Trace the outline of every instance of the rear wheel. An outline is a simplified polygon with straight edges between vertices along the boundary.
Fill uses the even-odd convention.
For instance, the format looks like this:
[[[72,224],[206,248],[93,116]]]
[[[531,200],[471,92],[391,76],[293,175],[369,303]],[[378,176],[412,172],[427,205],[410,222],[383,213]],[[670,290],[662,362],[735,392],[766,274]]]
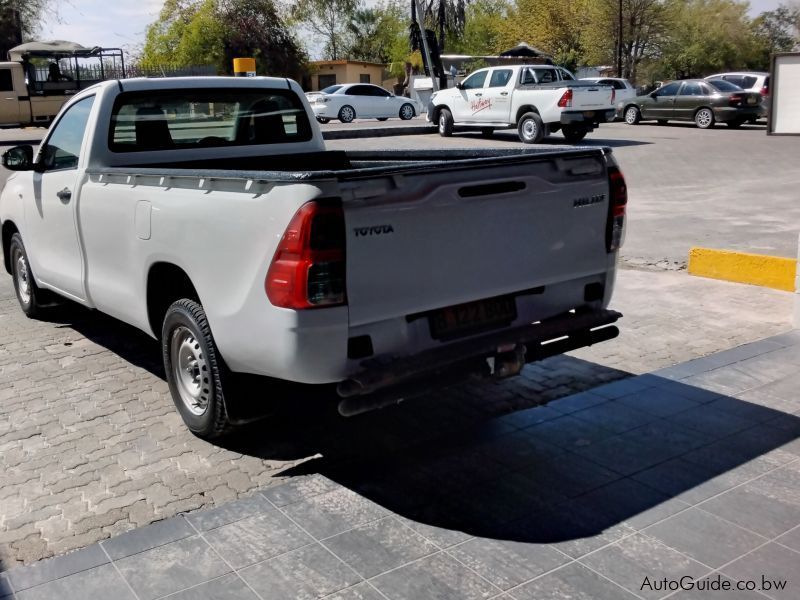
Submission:
[[[400,107],[399,114],[400,119],[404,120],[408,120],[412,119],[415,115],[415,111],[413,106],[409,103],[405,103]]]
[[[536,113],[530,112],[522,115],[518,123],[518,136],[523,143],[532,144],[541,142],[545,135],[545,128],[540,116]]]
[[[564,126],[562,132],[565,139],[570,143],[575,143],[579,142],[584,139],[588,132],[587,127],[579,126]]]
[[[346,123],[350,123],[355,119],[356,115],[354,108],[349,105],[343,105],[338,114],[338,118],[341,122]]]
[[[448,109],[444,108],[439,111],[438,126],[438,131],[441,137],[448,137],[452,136],[454,123],[451,112]]]
[[[203,307],[192,299],[182,299],[172,303],[165,316],[162,329],[162,353],[167,380],[173,401],[184,422],[193,433],[202,438],[211,439],[224,435],[230,425],[225,405],[225,380],[230,376],[219,355]]]
[[[42,299],[44,295],[42,290],[36,285],[20,233],[16,233],[12,236],[9,248],[9,253],[15,292],[22,311],[28,318],[37,318],[41,315],[43,307]]]
[[[635,106],[630,106],[625,110],[624,117],[626,124],[630,125],[634,125],[638,124],[641,120],[641,114],[639,109]]]
[[[698,128],[705,129],[713,127],[715,121],[713,113],[709,108],[700,108],[695,114],[695,122]]]

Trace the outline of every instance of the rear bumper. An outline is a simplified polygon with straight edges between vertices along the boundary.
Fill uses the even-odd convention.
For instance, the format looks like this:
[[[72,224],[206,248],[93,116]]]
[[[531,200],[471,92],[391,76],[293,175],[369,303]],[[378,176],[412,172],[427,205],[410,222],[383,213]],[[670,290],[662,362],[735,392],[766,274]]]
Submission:
[[[348,416],[397,402],[401,399],[423,392],[430,385],[425,382],[434,376],[438,385],[450,378],[460,379],[469,374],[504,376],[499,370],[498,363],[516,355],[521,362],[531,362],[611,339],[619,334],[618,328],[612,325],[623,315],[613,310],[601,309],[578,313],[567,313],[530,325],[505,330],[416,354],[387,361],[368,359],[361,363],[362,370],[337,386],[337,392],[344,399],[340,404],[340,412]],[[494,359],[496,372],[492,373],[487,359]]]
[[[603,110],[585,111],[578,111],[562,112],[560,118],[560,124],[565,125],[585,124],[593,126],[601,123],[613,121],[615,116],[615,110],[612,108]]]
[[[714,108],[715,119],[721,122],[734,121],[740,119],[746,119],[757,118],[763,115],[763,108],[759,105],[753,105],[755,106],[745,108],[727,107],[720,107]]]

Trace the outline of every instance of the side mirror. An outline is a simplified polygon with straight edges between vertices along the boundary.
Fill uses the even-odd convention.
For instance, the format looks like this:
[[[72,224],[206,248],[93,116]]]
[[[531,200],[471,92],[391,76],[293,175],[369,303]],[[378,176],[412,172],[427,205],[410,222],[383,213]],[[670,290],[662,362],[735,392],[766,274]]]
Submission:
[[[28,171],[34,169],[33,154],[33,147],[30,145],[22,145],[9,148],[2,156],[2,165],[6,168],[13,171]]]
[[[459,82],[455,84],[455,88],[456,88],[460,90],[464,90],[463,83]]]
[[[657,98],[657,91],[658,90],[654,91],[649,94],[648,95],[652,98]]]

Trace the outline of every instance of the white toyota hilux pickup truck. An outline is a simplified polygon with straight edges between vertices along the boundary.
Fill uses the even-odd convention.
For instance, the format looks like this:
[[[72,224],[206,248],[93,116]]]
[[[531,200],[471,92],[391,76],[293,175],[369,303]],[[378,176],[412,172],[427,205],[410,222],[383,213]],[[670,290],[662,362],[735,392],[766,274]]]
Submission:
[[[427,120],[437,125],[440,136],[451,136],[455,127],[478,128],[485,135],[489,135],[496,129],[516,128],[521,141],[525,143],[539,143],[547,135],[561,130],[566,140],[572,143],[578,142],[601,123],[613,121],[615,113],[615,92],[613,86],[578,80],[566,69],[550,65],[507,65],[477,70],[454,88],[433,92],[428,105]]]
[[[497,151],[328,151],[299,84],[279,78],[183,78],[109,81],[80,92],[65,105],[39,147],[17,146],[4,153],[3,166],[14,171],[0,196],[3,257],[22,309],[31,318],[42,314],[56,295],[108,314],[159,338],[171,396],[189,429],[209,439],[244,420],[243,399],[268,401],[279,380],[336,386],[341,414],[352,415],[395,402],[431,385],[475,374],[500,377],[517,374],[524,363],[615,337],[618,313],[608,309],[625,222],[626,186],[610,151],[601,148]],[[261,375],[262,391],[236,383]]]

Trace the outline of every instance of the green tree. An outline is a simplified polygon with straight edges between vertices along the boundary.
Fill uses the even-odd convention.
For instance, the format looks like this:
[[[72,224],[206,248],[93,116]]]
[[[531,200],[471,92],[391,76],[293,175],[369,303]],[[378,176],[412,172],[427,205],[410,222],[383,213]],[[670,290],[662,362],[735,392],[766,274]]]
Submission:
[[[716,71],[763,67],[757,39],[747,14],[748,5],[734,0],[681,0],[675,2],[669,7],[670,15],[669,37],[662,49],[661,61],[665,76],[677,78],[703,76]]]
[[[512,47],[521,42],[527,42],[551,55],[556,63],[571,67],[583,63],[584,51],[582,33],[589,23],[589,4],[594,0],[572,0],[568,2],[561,0],[517,0],[516,5],[498,35],[498,41],[506,48]]]
[[[400,60],[409,54],[407,38],[408,19],[397,2],[392,2],[369,9],[359,9],[354,12],[347,26],[348,36],[348,46],[345,54],[351,59],[385,63],[389,63],[395,58]]]
[[[800,42],[800,6],[794,6],[780,5],[777,9],[761,13],[753,22],[753,27],[762,47],[766,60],[772,53],[790,51]]]
[[[294,5],[291,12],[293,19],[298,23],[306,27],[318,38],[324,43],[324,51],[326,58],[333,60],[340,60],[347,48],[348,24],[360,6],[360,0],[298,0]]]
[[[472,55],[489,55],[509,48],[501,43],[502,33],[513,9],[512,5],[506,0],[474,0],[466,8],[464,29],[462,35],[452,38],[448,45],[448,51],[452,53]]]
[[[418,0],[423,12],[421,19],[427,29],[431,29],[436,33],[440,52],[448,48],[447,40],[451,38],[457,38],[463,34],[466,21],[466,7],[469,0]],[[417,18],[416,5],[417,0],[410,0],[412,18]]]
[[[181,66],[204,64],[214,64],[220,73],[231,74],[233,57],[255,57],[258,74],[290,77],[300,80],[306,71],[307,57],[280,16],[273,0],[167,0],[157,20],[148,27],[145,44],[140,60],[141,65],[151,68],[166,64]]]
[[[8,50],[31,38],[38,29],[41,20],[46,16],[57,18],[57,12],[51,0],[0,0],[0,60],[6,60]]]

